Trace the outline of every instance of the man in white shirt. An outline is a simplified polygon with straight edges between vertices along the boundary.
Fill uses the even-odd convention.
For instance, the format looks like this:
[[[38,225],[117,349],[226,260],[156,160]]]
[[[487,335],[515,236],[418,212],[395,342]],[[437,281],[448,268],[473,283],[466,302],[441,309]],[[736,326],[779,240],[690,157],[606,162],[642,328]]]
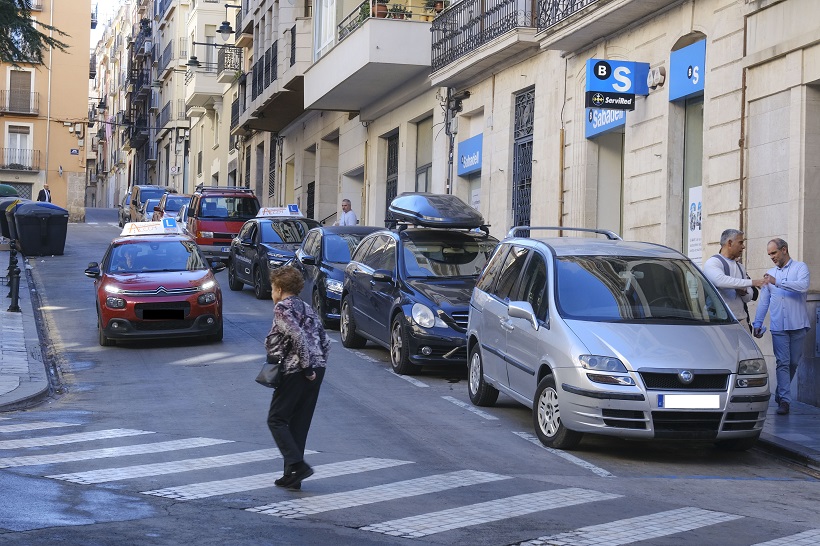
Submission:
[[[738,261],[745,247],[744,233],[736,229],[727,229],[722,233],[720,242],[721,246],[720,253],[711,257],[705,262],[703,270],[706,276],[718,289],[721,295],[737,319],[749,328],[751,322],[745,304],[752,299],[753,289],[762,287],[765,283],[764,279],[756,280],[750,279]]]
[[[338,221],[334,223],[334,225],[343,226],[352,226],[358,224],[358,220],[356,214],[352,211],[351,207],[351,203],[349,199],[342,199],[342,212],[340,216]]]

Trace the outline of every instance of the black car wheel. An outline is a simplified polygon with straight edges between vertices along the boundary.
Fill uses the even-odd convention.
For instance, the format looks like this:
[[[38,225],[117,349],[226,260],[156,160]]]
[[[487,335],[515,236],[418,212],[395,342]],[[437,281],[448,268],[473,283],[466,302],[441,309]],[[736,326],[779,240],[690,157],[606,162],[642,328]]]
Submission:
[[[558,396],[555,380],[551,374],[541,380],[536,390],[533,408],[533,420],[536,433],[539,439],[545,446],[558,449],[571,449],[577,446],[584,434],[567,429],[561,420]]]
[[[360,348],[364,347],[366,343],[366,339],[355,332],[355,323],[352,314],[348,297],[344,297],[341,308],[340,335],[343,346],[347,348]]]
[[[221,342],[223,339],[224,331],[222,322],[220,323],[218,331],[215,333],[207,336],[207,341],[212,342]]]
[[[105,336],[103,327],[100,315],[98,314],[98,337],[99,345],[105,347],[110,346],[114,346],[116,342],[112,339]]]
[[[410,363],[409,358],[409,349],[405,330],[402,319],[402,315],[398,314],[394,319],[391,327],[390,346],[391,365],[394,372],[401,375],[413,375],[418,374],[421,370],[420,366]]]
[[[271,298],[271,293],[267,286],[267,283],[264,281],[261,269],[261,267],[256,267],[253,272],[254,286],[254,294],[257,299],[262,300]]]
[[[483,374],[483,364],[478,344],[471,350],[468,368],[468,392],[472,403],[477,406],[490,406],[494,405],[498,398],[499,394],[498,390],[484,381]]]
[[[330,322],[327,320],[321,295],[318,289],[314,289],[312,296],[312,306],[318,316],[323,327],[327,328]]]
[[[236,260],[230,260],[228,267],[228,285],[230,290],[235,291],[239,291],[243,289],[244,283],[240,280],[238,278],[235,271],[236,264]]]

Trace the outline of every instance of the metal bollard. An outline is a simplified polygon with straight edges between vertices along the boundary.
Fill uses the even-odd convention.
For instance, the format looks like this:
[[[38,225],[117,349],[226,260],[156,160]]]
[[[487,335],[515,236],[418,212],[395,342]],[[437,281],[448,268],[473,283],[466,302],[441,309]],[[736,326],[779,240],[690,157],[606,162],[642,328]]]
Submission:
[[[7,277],[9,280],[9,286],[11,287],[10,278],[11,280],[11,274],[14,268],[16,268],[18,263],[17,256],[16,244],[16,240],[12,239],[9,243],[10,248],[9,255],[9,261]],[[6,297],[11,297],[11,289],[10,290]]]
[[[19,293],[20,275],[21,271],[19,268],[15,267],[11,272],[9,280],[11,291],[11,304],[7,311],[12,312],[20,312],[19,301]]]

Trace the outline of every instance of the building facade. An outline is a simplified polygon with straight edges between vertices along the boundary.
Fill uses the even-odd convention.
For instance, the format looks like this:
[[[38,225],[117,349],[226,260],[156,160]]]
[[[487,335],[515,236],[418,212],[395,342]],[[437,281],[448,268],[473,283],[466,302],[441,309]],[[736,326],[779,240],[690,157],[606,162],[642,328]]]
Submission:
[[[95,62],[89,62],[87,51],[91,29],[97,22],[93,16],[90,0],[70,4],[44,1],[31,2],[31,17],[57,28],[69,36],[53,35],[68,46],[65,52],[49,47],[43,51],[44,64],[34,64],[21,59],[14,63],[0,63],[4,83],[0,89],[0,153],[0,182],[14,186],[22,197],[35,199],[45,183],[49,185],[53,202],[69,211],[71,218],[78,219],[84,217],[84,199],[86,182],[87,118],[86,108],[89,85],[85,75],[94,78]]]

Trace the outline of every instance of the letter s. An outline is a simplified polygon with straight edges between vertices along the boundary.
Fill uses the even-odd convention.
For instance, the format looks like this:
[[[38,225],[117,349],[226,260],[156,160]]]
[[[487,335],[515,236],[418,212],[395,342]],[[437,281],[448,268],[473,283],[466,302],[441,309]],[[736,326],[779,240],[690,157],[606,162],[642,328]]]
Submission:
[[[629,76],[631,72],[627,67],[622,66],[617,68],[613,71],[613,78],[618,81],[622,85],[613,84],[613,89],[618,92],[627,92],[631,88],[632,84]]]
[[[692,83],[696,85],[698,83],[699,79],[699,68],[698,66],[694,66],[693,68]]]

